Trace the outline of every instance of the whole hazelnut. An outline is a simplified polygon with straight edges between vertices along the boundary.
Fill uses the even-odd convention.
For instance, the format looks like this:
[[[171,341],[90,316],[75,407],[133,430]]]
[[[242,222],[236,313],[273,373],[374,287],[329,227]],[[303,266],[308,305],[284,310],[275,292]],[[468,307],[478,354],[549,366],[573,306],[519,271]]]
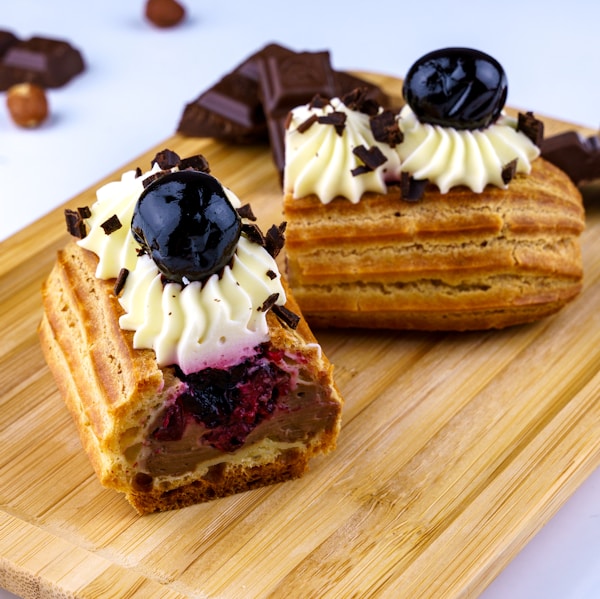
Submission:
[[[6,102],[11,117],[16,124],[22,127],[34,128],[42,124],[48,116],[49,110],[45,90],[41,87],[31,83],[20,83],[10,87],[7,92]]]
[[[163,28],[173,27],[182,21],[185,16],[185,10],[183,6],[175,0],[147,0],[145,11],[146,18],[156,26]]]

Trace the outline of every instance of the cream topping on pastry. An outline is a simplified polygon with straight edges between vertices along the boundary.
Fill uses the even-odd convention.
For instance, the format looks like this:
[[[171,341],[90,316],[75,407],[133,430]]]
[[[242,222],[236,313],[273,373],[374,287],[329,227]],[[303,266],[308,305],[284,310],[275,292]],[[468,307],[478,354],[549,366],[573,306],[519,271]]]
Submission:
[[[507,187],[502,177],[502,169],[516,158],[517,162],[516,173],[528,174],[531,169],[531,161],[538,157],[540,152],[536,145],[524,134],[516,130],[517,120],[503,114],[495,123],[484,129],[470,130],[458,130],[450,127],[421,123],[408,105],[401,110],[399,117],[399,126],[404,135],[403,142],[395,147],[402,164],[402,171],[410,173],[415,180],[427,179],[438,187],[441,193],[446,193],[450,188],[460,185],[465,185],[478,194],[489,184],[502,188]]]
[[[139,245],[132,236],[130,226],[134,207],[143,189],[142,180],[160,168],[155,168],[138,178],[134,171],[125,172],[120,180],[109,183],[98,190],[96,203],[91,207],[91,216],[87,221],[89,232],[78,244],[98,255],[99,260],[96,276],[103,279],[116,278],[123,267],[129,272],[119,300],[126,313],[120,317],[120,328],[134,331],[134,348],[154,349],[159,367],[176,364],[187,374],[209,367],[225,368],[253,354],[256,346],[268,340],[269,330],[263,305],[276,294],[276,304],[283,305],[286,300],[279,270],[275,260],[263,247],[241,235],[232,263],[203,282],[194,281],[184,285],[172,282],[163,283],[162,275],[151,258],[144,254],[138,255]],[[122,227],[107,235],[101,225],[116,214]],[[234,193],[224,187],[227,197],[236,209],[242,204]]]
[[[386,193],[386,181],[399,179],[400,165],[398,154],[387,144],[376,141],[371,130],[368,115],[349,108],[338,98],[333,98],[324,107],[313,107],[309,104],[300,106],[292,110],[286,133],[286,162],[284,170],[284,189],[297,198],[315,193],[325,205],[337,196],[345,197],[353,203],[358,203],[365,192]],[[354,175],[352,171],[364,164],[352,151],[361,145],[368,149],[376,146],[388,160],[373,170]],[[345,114],[345,122],[342,132],[338,133],[334,125],[315,122],[307,129],[297,128],[312,119],[329,115],[334,112],[339,112]]]

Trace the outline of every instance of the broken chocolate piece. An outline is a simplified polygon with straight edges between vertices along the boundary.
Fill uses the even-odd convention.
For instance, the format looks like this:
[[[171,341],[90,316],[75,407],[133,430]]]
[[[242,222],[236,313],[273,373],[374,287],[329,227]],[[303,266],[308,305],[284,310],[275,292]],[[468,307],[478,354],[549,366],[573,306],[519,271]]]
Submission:
[[[129,270],[123,267],[119,272],[113,288],[114,296],[118,296],[122,290],[126,282],[127,278],[129,274]]]
[[[283,247],[285,240],[284,234],[287,224],[286,222],[282,222],[279,226],[272,225],[265,236],[265,248],[272,257],[275,259]]]
[[[256,221],[257,219],[249,203],[246,203],[237,209],[237,212],[241,218],[244,218],[251,221]]]
[[[109,235],[120,229],[122,225],[117,215],[115,213],[100,225],[104,231],[106,235]]]
[[[11,36],[10,32],[1,32],[0,43],[4,48],[0,50],[0,90],[7,90],[13,85],[20,83],[32,83],[44,88],[55,88],[63,86],[75,76],[83,71],[85,67],[81,53],[68,42],[63,40],[58,40],[36,36],[24,41]]]
[[[300,317],[286,307],[278,305],[273,305],[272,310],[282,322],[292,329],[296,329],[300,321]]]
[[[266,241],[264,236],[260,228],[256,224],[250,223],[243,223],[241,229],[243,234],[251,241],[265,247]]]
[[[380,113],[371,117],[370,120],[370,127],[376,141],[383,143],[386,143],[392,147],[394,147],[402,142],[404,137],[402,132],[399,127],[395,114],[390,110],[385,110]]]
[[[259,311],[266,312],[272,308],[275,304],[279,297],[279,293],[275,292],[268,297],[258,309]]]
[[[200,154],[192,156],[180,160],[178,166],[180,170],[184,170],[189,169],[210,174],[210,169],[209,164],[206,158],[203,155]]]
[[[373,146],[368,149],[365,146],[361,145],[356,147],[351,151],[360,159],[369,170],[375,170],[388,160],[379,147]]]
[[[501,173],[501,177],[505,185],[506,185],[515,177],[517,170],[518,159],[515,158],[503,167]]]
[[[566,173],[576,185],[589,181],[600,179],[600,139],[596,134],[586,138],[576,131],[569,131],[543,139],[541,150],[542,157],[555,165]]]
[[[170,169],[179,165],[181,159],[178,154],[173,151],[169,149],[165,149],[162,151],[157,153],[153,160],[151,162],[151,166],[155,166],[153,165],[156,164],[163,170]]]
[[[82,239],[87,235],[86,226],[82,216],[78,210],[65,209],[64,213],[65,217],[67,230],[72,236]]]
[[[277,44],[269,44],[248,58],[192,102],[186,105],[176,132],[187,136],[210,137],[237,143],[261,143],[270,141],[274,162],[281,176],[284,164],[284,137],[287,114],[292,108],[310,101],[326,105],[333,96],[341,96],[357,87],[366,88],[365,105],[372,100],[387,107],[389,100],[379,87],[351,74],[333,71],[330,64],[328,52],[297,52]]]
[[[334,111],[325,115],[317,117],[318,124],[322,124],[333,125],[335,129],[337,134],[341,136],[345,127],[345,123],[347,118],[347,114],[340,111]]]
[[[402,199],[406,201],[419,201],[422,197],[428,183],[428,179],[418,180],[414,179],[410,174],[406,172],[401,173],[400,183]]]
[[[536,146],[541,147],[544,134],[544,127],[543,122],[536,118],[532,112],[525,113],[519,113],[518,118],[517,131],[523,132]]]
[[[301,133],[305,133],[312,125],[318,121],[318,116],[314,113],[303,122],[298,125],[297,131]],[[289,124],[286,124],[286,129],[289,129]]]
[[[85,207],[78,207],[77,210],[82,219],[90,218],[91,216],[91,211],[89,207],[87,206],[83,206]]]
[[[336,94],[335,81],[328,51],[319,51],[317,52],[304,52],[282,55],[262,56],[258,63],[259,73],[259,93],[266,118],[273,159],[279,172],[283,171],[285,161],[284,142],[286,117],[289,111],[299,105],[308,103],[317,94],[330,98]]]

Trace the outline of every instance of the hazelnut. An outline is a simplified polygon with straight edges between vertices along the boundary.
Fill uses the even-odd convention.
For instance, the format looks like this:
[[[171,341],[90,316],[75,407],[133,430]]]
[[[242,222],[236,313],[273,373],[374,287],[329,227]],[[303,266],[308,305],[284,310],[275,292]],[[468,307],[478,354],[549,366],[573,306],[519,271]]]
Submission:
[[[174,26],[181,22],[185,16],[185,10],[183,6],[175,0],[147,0],[145,11],[146,18],[155,25],[162,28],[166,28]]]
[[[8,89],[7,94],[6,101],[9,112],[14,122],[19,126],[32,128],[41,125],[46,119],[49,113],[48,104],[45,92],[43,88],[37,85],[29,83],[22,83],[14,85]]]

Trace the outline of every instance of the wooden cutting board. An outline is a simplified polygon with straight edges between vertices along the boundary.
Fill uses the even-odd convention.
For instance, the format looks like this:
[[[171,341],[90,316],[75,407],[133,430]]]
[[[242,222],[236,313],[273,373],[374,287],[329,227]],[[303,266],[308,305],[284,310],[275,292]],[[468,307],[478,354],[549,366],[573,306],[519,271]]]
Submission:
[[[214,598],[473,597],[485,587],[600,463],[600,217],[597,207],[588,207],[588,227],[583,237],[585,284],[582,295],[556,316],[533,325],[496,332],[457,334],[430,334],[395,332],[315,331],[327,355],[336,365],[337,381],[345,397],[343,428],[336,453],[315,460],[303,479],[172,512],[139,518],[120,495],[99,486],[39,350],[36,328],[41,312],[39,289],[54,260],[55,251],[67,241],[62,206],[0,245],[0,317],[2,336],[0,366],[0,586],[25,597],[207,597]],[[280,222],[280,189],[268,149],[261,147],[233,147],[212,141],[173,136],[122,168],[148,167],[156,152],[168,147],[184,156],[204,152],[215,175],[253,206],[265,223]],[[91,205],[97,185],[120,176],[120,170],[64,206]],[[401,84],[396,78],[371,76],[391,93],[400,94]],[[548,133],[575,126],[546,119]]]

